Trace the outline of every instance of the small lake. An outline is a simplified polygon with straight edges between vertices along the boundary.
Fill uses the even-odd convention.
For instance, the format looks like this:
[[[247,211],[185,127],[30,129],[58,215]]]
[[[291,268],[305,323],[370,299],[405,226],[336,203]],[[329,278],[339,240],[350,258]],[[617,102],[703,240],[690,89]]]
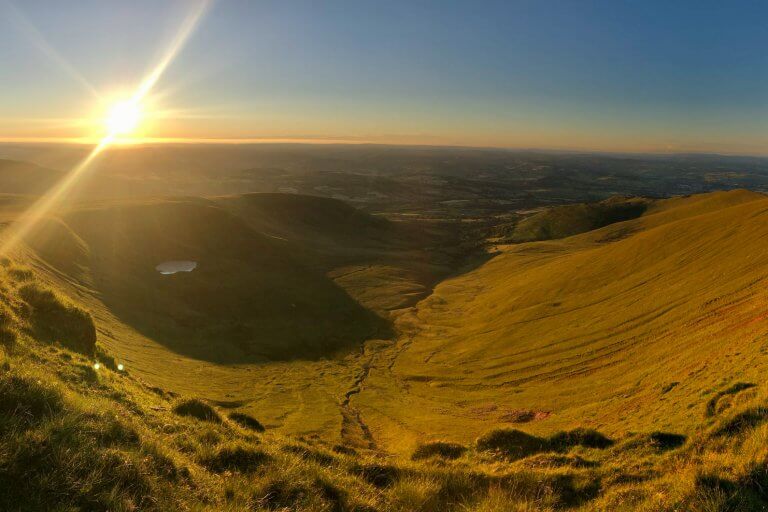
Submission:
[[[168,261],[161,263],[155,267],[158,272],[164,275],[169,275],[181,272],[191,272],[196,268],[197,262],[193,261],[180,260],[176,261]]]

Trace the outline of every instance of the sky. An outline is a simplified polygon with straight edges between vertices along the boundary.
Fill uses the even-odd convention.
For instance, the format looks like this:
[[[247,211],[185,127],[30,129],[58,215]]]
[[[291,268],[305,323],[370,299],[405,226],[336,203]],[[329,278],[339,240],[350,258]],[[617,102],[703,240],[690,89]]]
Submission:
[[[644,152],[713,152],[747,154],[768,154],[768,3],[761,1],[508,0],[504,1],[309,1],[221,0],[202,5],[195,0],[90,1],[0,0],[0,140],[91,140],[104,131],[104,117],[113,103],[131,95],[163,59],[192,13],[202,13],[142,101],[143,120],[133,136],[138,140],[238,141],[275,140],[362,142]]]

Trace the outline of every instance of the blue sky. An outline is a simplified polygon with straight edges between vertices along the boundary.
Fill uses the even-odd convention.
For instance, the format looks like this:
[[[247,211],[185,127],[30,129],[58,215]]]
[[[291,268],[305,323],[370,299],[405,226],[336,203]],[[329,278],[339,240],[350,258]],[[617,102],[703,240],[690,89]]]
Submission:
[[[154,88],[152,108],[165,113],[144,126],[147,137],[227,139],[274,138],[361,140],[386,142],[642,151],[714,151],[761,154],[768,152],[768,4],[764,2],[667,1],[537,1],[475,2],[427,1],[219,1],[211,4],[184,47]],[[154,65],[191,9],[192,1],[15,1],[0,0],[0,137],[75,137],[84,129],[51,120],[98,117],[101,107],[83,80],[107,99],[131,91]]]

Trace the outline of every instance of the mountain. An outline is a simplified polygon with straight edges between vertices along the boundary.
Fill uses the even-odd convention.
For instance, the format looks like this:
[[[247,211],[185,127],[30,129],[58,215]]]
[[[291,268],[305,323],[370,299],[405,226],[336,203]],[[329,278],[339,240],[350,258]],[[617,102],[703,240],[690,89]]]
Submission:
[[[447,226],[393,221],[365,213],[336,200],[282,194],[91,201],[73,204],[46,219],[16,252],[0,261],[0,487],[0,508],[10,510],[479,510],[763,510],[768,504],[767,395],[761,378],[766,370],[767,196],[740,190],[656,200],[631,199],[631,217],[568,238],[494,245],[492,255],[467,257]],[[615,207],[618,199],[538,217],[538,225],[558,225],[553,219]]]

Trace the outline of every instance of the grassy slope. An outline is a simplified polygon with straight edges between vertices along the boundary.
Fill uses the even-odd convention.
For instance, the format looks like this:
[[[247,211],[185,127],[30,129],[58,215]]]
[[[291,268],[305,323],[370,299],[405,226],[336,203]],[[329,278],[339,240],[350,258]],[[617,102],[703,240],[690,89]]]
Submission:
[[[282,194],[247,194],[216,198],[216,202],[248,223],[259,232],[291,243],[297,252],[310,252],[313,264],[328,274],[335,282],[366,307],[384,316],[395,310],[414,305],[419,300],[427,296],[438,279],[451,272],[451,255],[434,249],[436,245],[451,239],[451,235],[435,228],[428,230],[423,226],[416,227],[403,223],[390,222],[383,218],[371,216],[340,201],[318,197]]]
[[[325,334],[357,333],[352,341],[359,344],[371,331],[360,333],[360,320],[382,323],[347,297],[345,291],[382,316],[425,295],[438,275],[447,273],[446,256],[419,247],[424,241],[409,227],[364,215],[338,201],[277,194],[261,194],[205,200],[189,199],[153,201],[108,202],[78,207],[64,215],[65,223],[50,219],[31,240],[36,253],[27,255],[29,262],[49,285],[60,288],[90,310],[96,320],[100,342],[140,376],[166,388],[197,395],[257,413],[268,426],[294,433],[318,434],[337,440],[346,421],[340,404],[363,367],[356,350],[341,359],[308,360],[319,352],[306,349],[295,337],[303,333],[322,342]],[[190,316],[206,327],[225,324],[220,317],[221,308],[226,318],[258,319],[262,340],[282,342],[295,361],[251,365],[228,336],[211,334],[181,322]],[[196,259],[200,265],[192,274],[158,276],[153,267],[165,259]],[[251,311],[266,303],[274,314],[260,317]],[[300,302],[313,309],[300,313],[291,305]],[[235,288],[236,298],[221,296],[224,289]],[[245,305],[248,309],[236,317],[231,310]],[[267,336],[270,325],[284,328],[271,331],[277,337]],[[355,316],[345,317],[345,304]],[[429,234],[427,241],[437,239],[440,234]],[[322,318],[317,322],[306,321],[314,315]],[[332,300],[322,298],[330,292]]]
[[[119,371],[99,348],[102,367],[93,368],[93,359],[55,343],[39,341],[29,327],[35,314],[20,301],[22,287],[40,288],[35,272],[5,261],[0,268],[0,294],[16,315],[11,323],[19,329],[19,337],[0,350],[0,509],[12,511],[267,511],[274,510],[313,511],[490,512],[571,510],[590,511],[758,511],[767,506],[768,396],[762,386],[734,386],[712,397],[691,438],[658,431],[607,438],[599,432],[578,429],[541,438],[512,430],[492,431],[473,444],[425,444],[414,450],[414,460],[329,444],[316,438],[295,438],[253,428],[259,421],[229,416],[227,408],[191,398],[178,396],[145,382],[130,371]],[[69,299],[58,298],[54,310],[72,309]]]
[[[315,358],[349,347],[379,332],[386,334],[385,323],[351,299],[328,278],[313,269],[283,241],[264,236],[214,204],[201,200],[163,200],[79,208],[64,215],[66,223],[87,245],[94,286],[107,307],[128,325],[179,353],[200,359],[229,363],[269,359]],[[164,276],[155,271],[155,266],[165,260],[197,260],[198,266],[194,272]]]
[[[701,416],[704,399],[737,379],[758,383],[766,368],[766,303],[768,199],[755,193],[735,191],[658,202],[642,217],[568,239],[509,246],[488,263],[474,271],[439,284],[433,295],[418,305],[412,316],[402,318],[400,328],[410,333],[399,342],[399,349],[375,364],[361,393],[353,399],[377,439],[391,449],[406,451],[418,440],[436,436],[465,442],[492,425],[507,425],[521,410],[542,411],[544,419],[526,424],[526,428],[542,432],[582,424],[613,433],[632,429],[663,428],[687,433]]]
[[[444,283],[412,314],[398,318],[404,336],[397,345],[369,343],[363,356],[328,361],[222,366],[175,355],[118,320],[98,298],[97,282],[87,267],[78,279],[29,252],[22,255],[33,270],[8,266],[0,271],[0,295],[13,309],[20,339],[0,364],[0,485],[14,491],[0,494],[0,508],[12,510],[296,510],[423,511],[596,510],[763,510],[767,502],[768,395],[762,384],[765,333],[763,227],[768,201],[761,195],[734,192],[660,202],[642,218],[567,240],[509,247],[483,267]],[[42,342],[23,297],[21,287],[30,279],[59,287],[67,297],[94,315],[100,344],[127,366],[128,374],[91,369],[92,359]],[[346,414],[360,413],[378,446],[403,455],[385,456],[378,449],[342,454],[314,435],[345,428],[339,404],[352,378],[359,383]],[[151,387],[158,384],[211,398],[221,422],[202,421],[173,413],[181,398]],[[500,430],[473,443],[472,438],[496,426],[508,427],[518,408],[552,412],[550,417],[522,425],[530,434]],[[269,428],[265,434],[249,432],[225,417],[228,410],[248,410]],[[407,460],[418,439],[442,437],[462,444],[421,447],[417,453],[438,455],[414,462]],[[63,235],[61,244],[78,257],[92,257],[91,248]],[[597,426],[602,433],[579,431],[542,437],[560,427]],[[304,440],[283,437],[273,428],[314,434]]]
[[[515,225],[514,229],[509,238],[510,242],[515,243],[546,240],[563,238],[600,228],[613,223],[634,219],[642,215],[650,204],[651,200],[640,198],[628,198],[617,196],[597,203],[579,204],[552,207],[524,219]]]

